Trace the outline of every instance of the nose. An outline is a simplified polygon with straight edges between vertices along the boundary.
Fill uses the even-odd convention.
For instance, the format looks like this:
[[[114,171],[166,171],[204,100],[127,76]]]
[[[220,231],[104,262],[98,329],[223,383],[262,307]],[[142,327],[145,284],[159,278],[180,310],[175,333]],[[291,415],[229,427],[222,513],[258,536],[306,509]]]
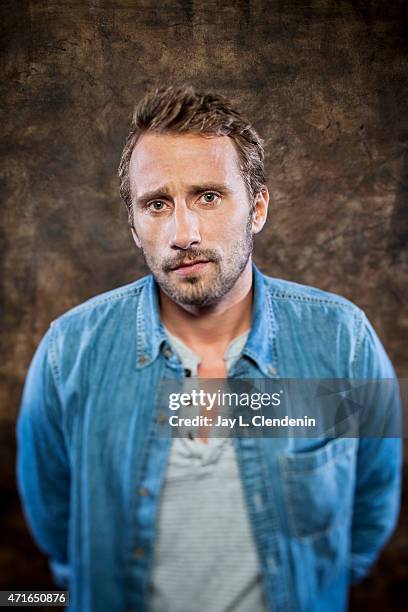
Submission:
[[[199,228],[199,221],[196,213],[188,208],[187,205],[183,204],[179,206],[176,204],[173,215],[173,221],[172,236],[170,242],[170,248],[186,250],[194,246],[196,246],[201,243],[201,238]]]

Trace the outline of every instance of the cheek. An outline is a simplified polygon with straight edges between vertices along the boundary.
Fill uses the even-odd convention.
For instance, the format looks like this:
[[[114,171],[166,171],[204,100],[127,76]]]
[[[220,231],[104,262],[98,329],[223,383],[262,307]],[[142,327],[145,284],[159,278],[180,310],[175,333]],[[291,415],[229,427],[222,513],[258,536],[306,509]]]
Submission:
[[[211,223],[206,224],[204,220],[202,226],[205,237],[211,240],[220,240],[224,243],[235,241],[245,233],[248,221],[249,213],[248,205],[243,209],[235,210],[226,207],[218,217],[211,220]]]
[[[135,218],[135,227],[143,248],[151,250],[158,247],[161,241],[161,237],[163,233],[162,229],[157,222],[150,222],[142,217],[143,218]]]

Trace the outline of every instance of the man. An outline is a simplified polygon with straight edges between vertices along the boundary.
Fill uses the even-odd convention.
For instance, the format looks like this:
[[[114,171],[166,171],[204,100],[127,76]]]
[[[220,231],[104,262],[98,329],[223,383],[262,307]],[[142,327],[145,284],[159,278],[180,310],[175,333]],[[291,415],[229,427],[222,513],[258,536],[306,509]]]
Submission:
[[[394,528],[398,516],[401,454],[399,439],[313,438],[257,436],[214,438],[207,429],[191,430],[188,438],[159,436],[159,428],[170,416],[157,398],[160,384],[167,379],[232,379],[395,378],[394,370],[365,313],[344,298],[310,287],[265,276],[252,264],[253,237],[265,224],[269,197],[264,175],[262,142],[253,128],[225,98],[188,87],[166,87],[146,95],[137,107],[120,166],[121,194],[126,204],[133,237],[153,275],[93,298],[53,321],[34,356],[26,382],[18,425],[18,481],[26,515],[36,541],[48,556],[57,583],[70,589],[71,609],[78,612],[131,610],[223,612],[345,610],[349,585],[366,575]]]

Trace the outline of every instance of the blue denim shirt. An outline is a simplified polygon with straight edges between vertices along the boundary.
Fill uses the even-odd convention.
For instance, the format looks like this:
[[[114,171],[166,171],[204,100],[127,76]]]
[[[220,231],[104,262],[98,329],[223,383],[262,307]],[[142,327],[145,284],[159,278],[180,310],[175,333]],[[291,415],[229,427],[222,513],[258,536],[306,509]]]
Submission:
[[[156,516],[171,440],[158,435],[158,425],[166,416],[154,401],[162,377],[184,377],[182,365],[169,347],[159,314],[157,287],[151,275],[133,283],[98,296],[73,309],[53,321],[34,355],[26,381],[17,428],[18,445],[17,480],[26,516],[36,542],[48,556],[57,584],[70,588],[70,610],[77,612],[116,612],[147,609]],[[401,440],[397,438],[372,439],[334,438],[317,445],[312,438],[234,438],[234,446],[263,578],[263,586],[269,609],[277,612],[304,611],[338,612],[347,608],[348,586],[366,575],[395,526],[400,500]],[[252,327],[243,353],[228,375],[240,378],[394,378],[395,372],[373,328],[362,311],[346,299],[315,288],[264,276],[254,265],[254,293]]]

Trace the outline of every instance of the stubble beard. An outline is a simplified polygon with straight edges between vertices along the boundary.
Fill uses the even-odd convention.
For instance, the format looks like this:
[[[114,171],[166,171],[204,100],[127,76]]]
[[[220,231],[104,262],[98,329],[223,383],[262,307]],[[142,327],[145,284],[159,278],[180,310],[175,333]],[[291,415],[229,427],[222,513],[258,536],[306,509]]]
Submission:
[[[147,265],[160,288],[173,302],[183,305],[205,307],[217,304],[228,294],[242,274],[253,250],[252,215],[250,213],[244,233],[240,240],[236,241],[233,248],[227,257],[221,258],[217,251],[210,249],[191,249],[180,251],[177,256],[160,261],[147,255],[142,247],[142,252]],[[177,277],[176,273],[171,271],[172,267],[182,262],[193,261],[199,259],[206,259],[210,261],[209,270],[205,271],[203,275],[198,274],[185,277]]]

